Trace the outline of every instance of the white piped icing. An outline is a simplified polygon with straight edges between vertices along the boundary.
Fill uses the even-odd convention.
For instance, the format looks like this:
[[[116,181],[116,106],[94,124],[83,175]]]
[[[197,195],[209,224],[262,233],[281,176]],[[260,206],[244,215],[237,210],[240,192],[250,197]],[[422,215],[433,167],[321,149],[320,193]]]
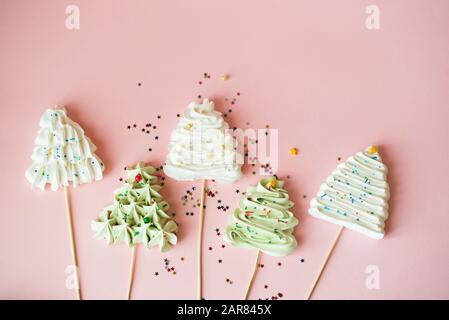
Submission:
[[[236,159],[236,142],[229,131],[229,126],[224,120],[221,113],[214,110],[214,103],[206,99],[201,103],[193,102],[189,104],[185,113],[178,123],[171,135],[169,146],[169,151],[164,168],[164,171],[167,175],[176,180],[187,181],[202,179],[213,179],[223,182],[233,182],[241,177],[241,165],[237,164]]]
[[[56,107],[55,109],[47,109],[42,116],[39,123],[40,127],[35,143],[36,144],[31,157],[33,161],[32,165],[28,168],[25,175],[32,186],[44,190],[47,183],[51,185],[51,189],[55,191],[61,186],[68,186],[70,180],[75,187],[80,184],[89,183],[93,181],[103,179],[104,164],[95,154],[96,147],[85,134],[80,126],[67,117],[65,109]]]
[[[385,231],[384,232],[385,221],[388,217],[388,200],[390,196],[389,190],[389,186],[386,180],[388,171],[375,147],[370,146],[362,152],[359,152],[354,156],[348,158],[345,163],[340,164],[320,187],[320,190],[316,196],[310,203],[309,213],[313,216],[348,228],[359,232],[376,239],[383,239]]]

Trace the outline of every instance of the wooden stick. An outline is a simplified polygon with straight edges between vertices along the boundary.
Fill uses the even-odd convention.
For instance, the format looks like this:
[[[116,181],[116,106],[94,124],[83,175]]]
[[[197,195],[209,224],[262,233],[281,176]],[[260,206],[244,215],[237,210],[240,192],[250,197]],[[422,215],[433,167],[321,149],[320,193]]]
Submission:
[[[260,250],[257,250],[257,253],[255,262],[252,274],[249,282],[244,295],[244,300],[247,300],[249,293],[252,287],[254,281],[255,275],[257,271],[259,263],[259,259],[261,252]]]
[[[135,264],[136,248],[136,244],[132,245],[131,258],[130,268],[129,271],[128,287],[127,294],[127,300],[130,300],[131,298],[131,294],[133,286],[134,278]]]
[[[204,214],[205,192],[206,180],[202,180],[201,188],[200,207],[199,218],[198,249],[197,247],[198,252],[197,256],[198,258],[197,265],[198,263],[197,269],[198,267],[198,299],[202,300],[203,296],[202,287],[202,242],[203,224]]]
[[[65,201],[66,207],[66,213],[69,232],[69,237],[71,248],[71,255],[72,263],[75,267],[76,295],[78,300],[82,300],[81,291],[79,277],[78,269],[78,265],[76,252],[76,248],[74,239],[74,235],[72,222],[71,205],[70,200],[69,191],[67,186],[64,186]]]
[[[334,249],[337,243],[344,228],[344,226],[340,226],[340,227],[334,240],[324,260],[312,286],[309,291],[306,299],[309,301],[319,280],[321,276]]]

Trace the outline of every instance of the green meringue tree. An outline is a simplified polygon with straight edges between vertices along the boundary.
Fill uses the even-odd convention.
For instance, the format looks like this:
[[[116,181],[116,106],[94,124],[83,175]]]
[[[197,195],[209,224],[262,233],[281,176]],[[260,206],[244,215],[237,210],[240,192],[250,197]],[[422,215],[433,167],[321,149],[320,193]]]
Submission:
[[[178,242],[176,234],[178,228],[177,224],[167,212],[169,205],[162,197],[159,192],[162,187],[153,167],[147,166],[142,161],[134,167],[126,169],[126,178],[123,186],[114,191],[114,203],[104,208],[97,220],[92,221],[91,226],[94,233],[94,238],[99,239],[105,239],[108,244],[115,244],[124,243],[131,247],[132,251],[130,273],[127,298],[130,299],[132,288],[134,274],[135,254],[136,245],[142,243],[146,248],[159,247],[160,251],[165,252]]]
[[[298,220],[290,210],[294,204],[289,198],[288,191],[284,189],[284,181],[278,180],[275,176],[262,179],[256,186],[249,186],[245,195],[239,202],[238,206],[230,217],[229,215],[228,225],[223,236],[224,240],[235,246],[256,249],[257,253],[252,274],[244,295],[245,301],[248,297],[256,272],[261,252],[272,256],[279,257],[287,256],[293,252],[297,245],[297,241],[293,233],[295,227],[298,223]]]

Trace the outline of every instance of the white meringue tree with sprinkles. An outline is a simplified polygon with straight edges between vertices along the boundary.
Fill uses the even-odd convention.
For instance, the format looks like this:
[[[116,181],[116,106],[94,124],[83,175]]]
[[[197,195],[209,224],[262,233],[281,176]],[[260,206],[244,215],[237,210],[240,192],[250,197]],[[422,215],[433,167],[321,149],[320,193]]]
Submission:
[[[39,123],[40,127],[31,158],[33,162],[26,172],[26,177],[33,187],[36,187],[43,191],[49,184],[52,191],[57,191],[61,186],[64,190],[68,225],[71,248],[72,264],[75,268],[75,287],[78,300],[82,298],[79,280],[78,267],[72,220],[69,189],[68,189],[70,181],[75,188],[78,185],[91,182],[102,179],[104,168],[103,162],[95,155],[96,147],[85,134],[80,126],[67,117],[65,108],[56,107],[53,109],[47,109],[42,116]]]
[[[385,222],[388,217],[388,200],[390,196],[389,187],[387,180],[388,169],[383,163],[376,147],[371,146],[351,157],[338,166],[321,186],[320,190],[310,203],[309,213],[314,217],[340,225],[337,235],[326,256],[306,299],[310,299],[323,271],[344,228],[356,231],[375,239],[383,239]]]
[[[178,181],[190,181],[201,180],[201,190],[199,220],[198,251],[198,298],[203,299],[202,286],[202,237],[204,209],[204,196],[206,185],[206,180],[214,180],[221,182],[230,183],[237,180],[241,177],[241,164],[237,163],[236,141],[229,131],[229,125],[224,120],[222,114],[214,109],[214,103],[205,98],[202,103],[193,102],[189,104],[184,115],[180,119],[170,138],[169,151],[164,168],[166,175]]]

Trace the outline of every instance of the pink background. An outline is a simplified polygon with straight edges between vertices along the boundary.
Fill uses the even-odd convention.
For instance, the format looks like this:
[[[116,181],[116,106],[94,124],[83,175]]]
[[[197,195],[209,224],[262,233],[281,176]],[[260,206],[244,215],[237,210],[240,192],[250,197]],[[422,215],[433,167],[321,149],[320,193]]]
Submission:
[[[76,295],[65,287],[65,268],[71,261],[62,192],[31,190],[23,174],[28,167],[41,112],[55,104],[66,105],[71,118],[80,123],[98,148],[98,154],[107,166],[104,180],[72,190],[73,207],[83,293],[86,299],[125,298],[130,251],[126,246],[107,246],[104,241],[93,240],[90,223],[104,205],[111,203],[113,190],[119,186],[124,166],[142,160],[158,165],[164,162],[169,134],[186,105],[200,94],[216,99],[218,110],[227,111],[225,98],[232,99],[241,91],[228,119],[231,124],[243,128],[264,128],[267,124],[280,130],[280,177],[290,176],[286,185],[296,205],[294,210],[301,223],[295,230],[299,243],[297,250],[287,258],[275,258],[264,255],[250,298],[269,298],[282,292],[282,299],[303,299],[339,227],[307,215],[308,202],[338,162],[370,144],[377,144],[390,171],[389,180],[392,192],[386,239],[377,241],[351,231],[344,231],[313,298],[318,299],[337,298],[346,299],[449,298],[449,207],[448,203],[449,153],[449,34],[449,1],[297,1],[126,1],[50,1],[0,0],[0,148],[1,192],[3,196],[0,229],[0,298],[72,299]],[[196,298],[196,265],[197,211],[180,200],[186,189],[196,185],[198,195],[199,183],[179,183],[169,179],[163,194],[170,203],[180,225],[179,244],[167,254],[139,247],[134,299]],[[209,184],[219,195],[207,199],[204,247],[204,293],[207,300],[241,298],[252,268],[255,251],[221,246],[222,241],[214,229],[225,227],[228,213],[216,209],[218,198],[234,209],[240,196],[235,191],[259,180],[249,167],[241,181],[231,186]],[[65,28],[65,9],[68,4],[78,4],[81,11],[81,29],[72,31]],[[365,7],[370,4],[379,5],[381,12],[381,29],[372,31],[365,28]],[[380,267],[380,290],[367,290],[365,269],[369,264]],[[176,276],[164,270],[164,257],[176,268]],[[149,122],[158,127],[149,134],[142,133],[140,129]],[[293,157],[287,152],[292,147],[299,147],[299,156]],[[232,77],[227,82],[219,79],[226,72]],[[195,211],[195,216],[186,216],[185,211]],[[204,71],[212,76],[203,80]],[[137,129],[126,129],[136,123]]]

